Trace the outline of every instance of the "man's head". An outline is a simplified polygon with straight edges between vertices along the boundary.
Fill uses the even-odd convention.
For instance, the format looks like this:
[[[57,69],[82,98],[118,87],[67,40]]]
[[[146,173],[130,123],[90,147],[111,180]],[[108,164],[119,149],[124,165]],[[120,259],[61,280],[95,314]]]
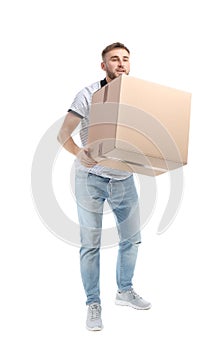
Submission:
[[[127,47],[123,44],[119,42],[116,42],[106,47],[102,52],[102,59],[101,68],[106,72],[106,76],[107,82],[109,82],[122,74],[126,74],[128,75],[130,71],[130,62],[129,60],[130,56],[130,52]]]

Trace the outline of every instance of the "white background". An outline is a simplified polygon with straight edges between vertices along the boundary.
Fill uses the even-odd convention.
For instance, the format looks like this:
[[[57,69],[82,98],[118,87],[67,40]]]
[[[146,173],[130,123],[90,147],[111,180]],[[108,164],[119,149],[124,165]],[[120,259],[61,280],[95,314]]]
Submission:
[[[90,349],[112,348],[161,349],[169,350],[199,348],[214,349],[215,341],[213,337],[215,308],[214,268],[215,264],[214,247],[214,133],[213,120],[215,115],[214,98],[214,29],[213,1],[166,1],[92,1],[50,1],[46,0],[28,1],[1,1],[0,15],[1,51],[0,79],[1,87],[1,237],[0,249],[1,283],[0,291],[1,349],[70,349],[86,347]],[[86,307],[79,271],[79,255],[78,248],[65,243],[53,235],[41,222],[33,205],[30,180],[32,159],[37,146],[42,136],[51,125],[65,114],[76,92],[84,86],[105,77],[100,68],[100,53],[105,46],[116,41],[121,41],[131,49],[131,75],[144,79],[192,92],[192,105],[189,152],[189,163],[184,169],[185,183],[183,201],[175,221],[163,235],[157,236],[156,231],[168,189],[168,183],[165,176],[158,179],[158,207],[143,233],[143,243],[140,248],[134,282],[135,289],[153,304],[151,311],[140,311],[114,306],[114,299],[116,290],[115,271],[117,248],[103,249],[101,259],[101,288],[104,330],[95,334],[85,329]],[[59,176],[58,187],[62,183]],[[71,204],[71,212],[76,209]]]

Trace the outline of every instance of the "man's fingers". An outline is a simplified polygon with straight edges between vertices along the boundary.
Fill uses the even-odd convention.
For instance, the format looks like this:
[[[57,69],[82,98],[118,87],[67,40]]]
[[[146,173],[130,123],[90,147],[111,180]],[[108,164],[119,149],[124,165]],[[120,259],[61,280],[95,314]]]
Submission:
[[[88,149],[83,149],[80,154],[79,157],[79,159],[82,165],[84,165],[86,167],[92,167],[96,165],[97,163],[90,155],[90,153]]]

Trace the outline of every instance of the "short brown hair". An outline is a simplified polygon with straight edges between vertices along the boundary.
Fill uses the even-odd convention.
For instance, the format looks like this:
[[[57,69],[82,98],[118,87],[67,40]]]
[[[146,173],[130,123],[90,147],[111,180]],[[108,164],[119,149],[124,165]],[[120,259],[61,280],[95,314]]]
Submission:
[[[130,52],[128,48],[123,44],[119,42],[115,42],[115,43],[108,45],[102,52],[102,59],[104,60],[106,54],[110,51],[116,48],[120,48],[125,49],[128,53],[129,55],[130,53]]]

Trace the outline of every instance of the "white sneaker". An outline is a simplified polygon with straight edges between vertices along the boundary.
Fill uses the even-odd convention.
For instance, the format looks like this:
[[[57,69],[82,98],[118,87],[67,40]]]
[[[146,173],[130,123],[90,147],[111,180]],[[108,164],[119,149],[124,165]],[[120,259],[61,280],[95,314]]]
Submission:
[[[103,326],[101,318],[101,307],[99,303],[93,303],[88,306],[88,309],[86,325],[87,329],[91,331],[98,331],[102,330]]]
[[[124,306],[128,306],[132,307],[136,309],[142,310],[146,310],[151,308],[151,303],[147,301],[146,301],[141,297],[132,289],[129,290],[124,292],[117,292],[116,297],[115,303],[118,305]]]

